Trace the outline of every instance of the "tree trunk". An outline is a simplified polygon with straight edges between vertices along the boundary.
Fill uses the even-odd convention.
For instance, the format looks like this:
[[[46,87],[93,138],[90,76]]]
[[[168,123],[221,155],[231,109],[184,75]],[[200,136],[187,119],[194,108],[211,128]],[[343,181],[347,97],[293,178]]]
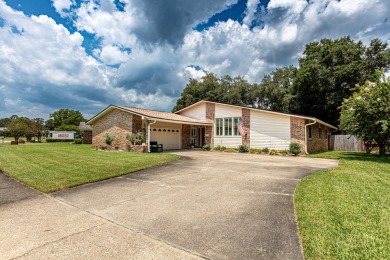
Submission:
[[[384,143],[380,143],[378,144],[379,148],[379,156],[381,157],[385,156],[385,148],[386,148]]]

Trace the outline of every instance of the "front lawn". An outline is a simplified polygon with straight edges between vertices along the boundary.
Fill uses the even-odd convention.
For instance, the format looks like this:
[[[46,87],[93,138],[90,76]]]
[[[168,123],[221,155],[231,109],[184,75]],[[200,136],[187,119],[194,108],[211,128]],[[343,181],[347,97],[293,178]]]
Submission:
[[[305,259],[387,259],[390,255],[390,158],[381,158],[376,155],[368,155],[363,153],[334,151],[311,155],[309,157],[340,159],[339,168],[320,172],[305,177],[298,186],[295,192],[295,202],[301,238],[303,243]]]
[[[64,189],[83,184],[93,182],[118,176],[165,163],[169,161],[177,159],[177,155],[163,153],[155,154],[132,153],[126,152],[104,152],[91,149],[91,145],[77,145],[66,143],[44,143],[40,144],[27,144],[11,146],[0,146],[0,170],[19,181],[46,193]]]

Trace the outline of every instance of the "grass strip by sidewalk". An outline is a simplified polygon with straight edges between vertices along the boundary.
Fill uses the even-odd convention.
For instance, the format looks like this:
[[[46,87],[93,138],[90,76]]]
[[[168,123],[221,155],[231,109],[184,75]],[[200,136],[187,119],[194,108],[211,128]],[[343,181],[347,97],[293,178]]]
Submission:
[[[91,149],[91,145],[77,145],[66,143],[51,143],[49,144],[27,144],[15,146],[0,146],[0,170],[27,185],[46,193],[52,192],[87,183],[94,182],[126,174],[165,163],[179,158],[177,155],[162,153],[147,154],[143,153],[115,152],[104,152]]]
[[[315,173],[304,178],[299,184],[295,192],[295,203],[302,242],[306,259],[388,259],[390,255],[390,158],[381,158],[376,155],[368,155],[363,153],[334,151],[311,155],[311,157],[334,159],[340,159],[340,163],[338,168]]]

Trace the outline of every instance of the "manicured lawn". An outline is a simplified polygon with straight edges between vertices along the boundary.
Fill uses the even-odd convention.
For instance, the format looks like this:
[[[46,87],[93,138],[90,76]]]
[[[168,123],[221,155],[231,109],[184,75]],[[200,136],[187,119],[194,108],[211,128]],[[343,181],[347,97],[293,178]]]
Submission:
[[[77,145],[66,143],[44,143],[40,144],[28,144],[13,146],[0,146],[0,170],[20,181],[43,192],[51,192],[83,184],[97,181],[129,173],[154,166],[159,165],[178,158],[177,155],[163,153],[155,154],[132,153],[126,152],[104,152],[91,149],[91,145]]]
[[[295,192],[295,202],[300,232],[303,243],[305,258],[310,259],[389,259],[390,253],[390,158],[380,158],[376,155],[367,155],[363,153],[351,152],[338,152],[334,151],[311,155],[313,157],[335,159],[340,159],[339,168],[320,172],[305,177],[298,186]]]

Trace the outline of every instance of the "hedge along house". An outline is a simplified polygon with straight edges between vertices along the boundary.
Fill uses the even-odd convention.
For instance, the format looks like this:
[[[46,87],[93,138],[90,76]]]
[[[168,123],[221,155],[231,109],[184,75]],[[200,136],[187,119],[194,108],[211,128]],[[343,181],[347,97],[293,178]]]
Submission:
[[[118,146],[125,150],[129,142],[125,137],[135,132],[139,132],[144,129],[147,137],[146,144],[150,141],[156,141],[164,146],[164,150],[175,149],[186,149],[192,147],[200,147],[204,145],[232,147],[236,148],[240,145],[245,145],[252,148],[267,148],[281,150],[288,149],[291,142],[299,142],[305,152],[310,153],[328,150],[328,141],[331,130],[337,128],[318,119],[311,117],[268,111],[255,108],[237,106],[208,101],[200,101],[174,113],[169,113],[143,109],[111,105],[93,118],[87,124],[93,124],[93,147],[98,148],[106,145],[104,141],[107,132],[114,137],[113,146]],[[243,136],[239,130],[239,123],[243,126]]]

